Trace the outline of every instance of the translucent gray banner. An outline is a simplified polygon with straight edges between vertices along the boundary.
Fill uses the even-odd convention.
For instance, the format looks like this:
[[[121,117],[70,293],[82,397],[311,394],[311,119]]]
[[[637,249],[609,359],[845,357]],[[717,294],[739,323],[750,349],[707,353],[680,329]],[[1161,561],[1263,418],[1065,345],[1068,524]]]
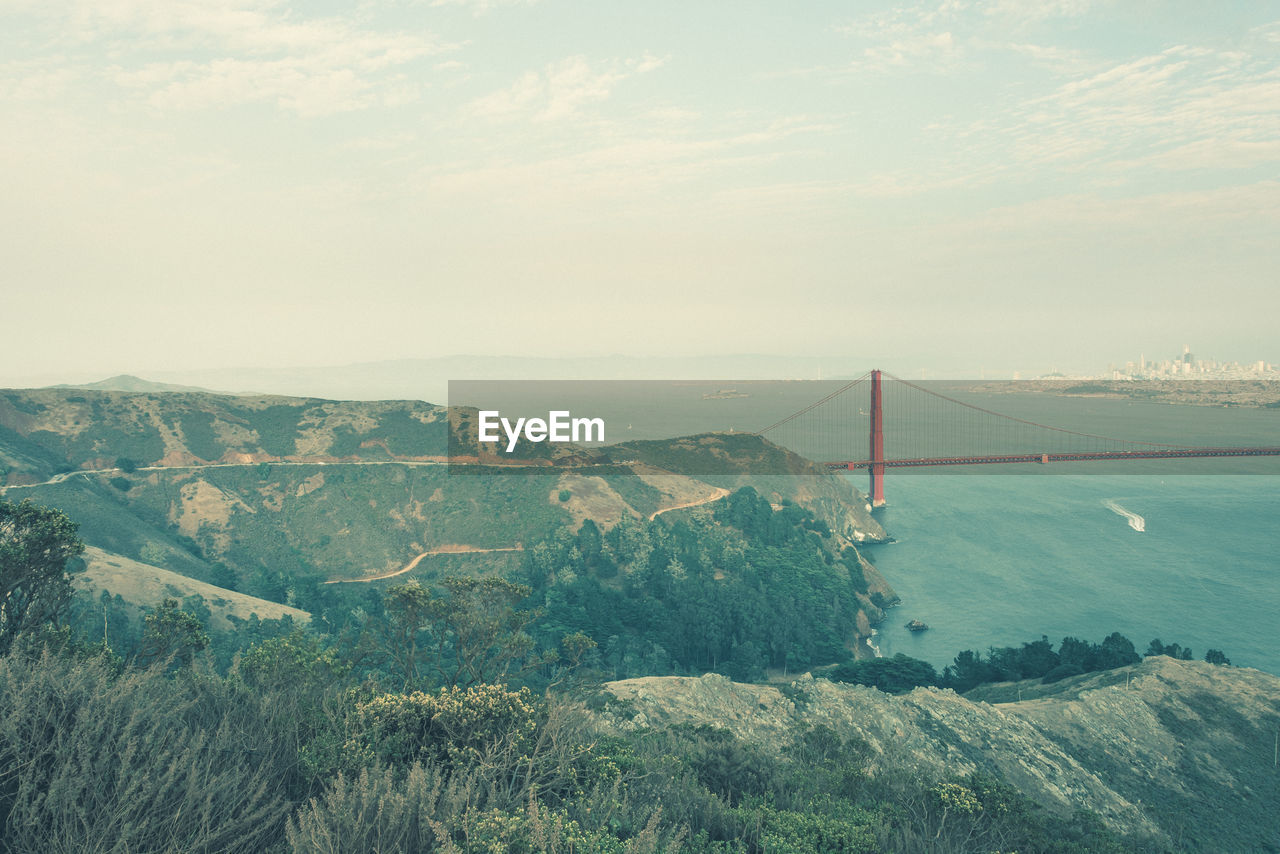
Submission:
[[[977,381],[911,381],[873,371],[864,376],[838,380],[574,381],[461,380],[449,382],[449,465],[454,474],[534,474],[570,468],[617,474],[660,471],[693,476],[745,474],[787,475],[882,469],[893,474],[1119,474],[1280,474],[1280,383],[1257,381],[1198,381],[1122,382],[1089,380]]]

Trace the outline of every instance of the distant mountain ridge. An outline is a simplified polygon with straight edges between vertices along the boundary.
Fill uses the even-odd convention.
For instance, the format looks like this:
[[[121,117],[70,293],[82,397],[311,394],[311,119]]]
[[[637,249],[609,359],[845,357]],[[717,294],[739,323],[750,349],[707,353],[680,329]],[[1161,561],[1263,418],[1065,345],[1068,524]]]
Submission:
[[[765,354],[728,354],[696,357],[615,355],[594,357],[549,357],[465,355],[377,361],[330,366],[260,367],[182,371],[148,371],[149,375],[171,382],[232,390],[236,393],[275,394],[343,400],[424,400],[439,403],[446,402],[449,380],[760,380],[853,378],[868,369],[872,359],[782,356]]]
[[[75,389],[113,391],[136,393],[190,393],[194,392],[215,394],[219,393],[206,388],[147,380],[130,374],[121,374],[95,382],[80,384],[60,384],[48,387],[56,389]]]

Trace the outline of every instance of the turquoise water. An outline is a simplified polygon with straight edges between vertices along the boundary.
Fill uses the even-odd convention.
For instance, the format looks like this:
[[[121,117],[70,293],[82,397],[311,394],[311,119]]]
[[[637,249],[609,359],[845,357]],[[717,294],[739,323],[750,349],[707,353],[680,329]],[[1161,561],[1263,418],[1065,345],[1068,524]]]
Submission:
[[[1084,476],[918,475],[887,480],[889,505],[877,512],[877,519],[898,542],[868,547],[865,551],[903,598],[880,628],[875,642],[884,656],[901,652],[943,667],[960,649],[1019,644],[1046,634],[1055,644],[1068,634],[1098,642],[1111,631],[1121,631],[1143,652],[1153,637],[1191,647],[1199,659],[1207,648],[1223,649],[1235,664],[1280,673],[1280,476]],[[922,619],[932,629],[915,635],[902,627],[909,619]],[[1142,517],[1146,530],[1138,532],[1123,511]],[[863,474],[854,483],[865,489]]]

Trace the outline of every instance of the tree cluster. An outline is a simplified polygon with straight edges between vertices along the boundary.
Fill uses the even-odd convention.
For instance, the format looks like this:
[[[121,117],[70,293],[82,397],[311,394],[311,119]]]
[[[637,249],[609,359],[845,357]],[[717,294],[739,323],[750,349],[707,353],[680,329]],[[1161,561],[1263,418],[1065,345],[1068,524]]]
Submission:
[[[604,533],[588,519],[577,532],[561,531],[527,551],[524,579],[545,615],[533,631],[545,646],[569,633],[581,632],[600,646],[597,665],[613,678],[653,674],[719,672],[744,682],[761,678],[769,667],[788,672],[844,659],[856,628],[865,582],[855,558],[851,566],[837,554],[825,525],[795,505],[775,509],[752,488],[743,488],[717,503],[714,514],[696,514],[674,522],[625,520]]]

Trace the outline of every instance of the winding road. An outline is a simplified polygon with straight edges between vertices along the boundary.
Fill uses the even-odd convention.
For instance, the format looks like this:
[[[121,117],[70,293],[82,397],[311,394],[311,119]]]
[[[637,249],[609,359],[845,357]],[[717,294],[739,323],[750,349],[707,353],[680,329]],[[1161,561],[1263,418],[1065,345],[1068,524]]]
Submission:
[[[489,548],[460,545],[444,545],[423,552],[415,557],[406,565],[400,569],[378,575],[352,579],[338,579],[322,582],[326,584],[357,583],[378,581],[398,576],[411,571],[425,558],[432,555],[447,554],[463,554],[524,551],[523,546],[519,544],[512,547],[501,547]]]
[[[238,463],[212,463],[166,466],[139,466],[133,472],[145,472],[171,470],[199,470],[217,468],[256,467],[265,464],[272,466],[306,466],[381,465],[436,466],[449,464],[441,461],[391,461],[361,461],[339,462],[317,461],[281,461]],[[336,579],[323,584],[366,583],[388,579],[410,572],[425,558],[434,555],[508,552],[523,551],[523,545],[490,548],[451,544],[433,548],[419,554],[402,568],[389,572],[357,579]],[[41,483],[0,486],[0,496],[12,489],[32,488],[62,483],[73,477],[124,473],[122,469],[115,467],[106,469],[80,470],[60,473]],[[700,506],[720,500],[729,494],[729,490],[717,486],[712,494],[700,499],[656,510],[648,517],[650,521],[665,513]]]
[[[649,517],[650,522],[662,514],[677,510],[700,506],[720,500],[729,494],[729,490],[724,488],[717,487],[715,492],[712,495],[696,501],[684,503],[654,511]]]

